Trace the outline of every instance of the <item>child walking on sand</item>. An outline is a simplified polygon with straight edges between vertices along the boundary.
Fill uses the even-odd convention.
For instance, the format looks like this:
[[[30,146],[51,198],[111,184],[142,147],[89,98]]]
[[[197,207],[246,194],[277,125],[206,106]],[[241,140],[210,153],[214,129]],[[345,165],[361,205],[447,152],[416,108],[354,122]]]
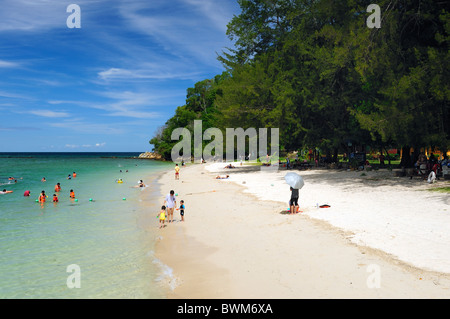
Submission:
[[[166,218],[165,215],[166,208],[167,207],[163,206],[162,205],[161,210],[159,214],[159,228],[160,228],[164,227],[164,223]]]

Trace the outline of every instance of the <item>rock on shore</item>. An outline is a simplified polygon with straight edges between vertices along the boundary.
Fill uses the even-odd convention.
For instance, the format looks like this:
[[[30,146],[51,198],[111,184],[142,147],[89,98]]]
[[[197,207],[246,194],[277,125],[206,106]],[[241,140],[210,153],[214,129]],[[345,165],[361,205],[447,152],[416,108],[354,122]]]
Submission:
[[[138,158],[145,159],[162,160],[163,160],[162,156],[160,154],[153,152],[146,152],[141,154],[140,154]]]

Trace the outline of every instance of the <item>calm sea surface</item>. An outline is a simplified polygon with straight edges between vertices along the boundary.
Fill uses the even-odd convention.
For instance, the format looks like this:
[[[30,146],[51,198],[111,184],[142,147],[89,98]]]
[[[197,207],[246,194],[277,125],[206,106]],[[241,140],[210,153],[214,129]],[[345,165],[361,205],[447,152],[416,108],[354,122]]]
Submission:
[[[147,182],[169,168],[169,164],[148,160],[132,159],[139,153],[0,153],[0,190],[7,189],[14,193],[0,195],[0,298],[164,298],[166,289],[161,276],[171,272],[153,257],[153,248],[158,235],[157,221],[155,217],[153,227],[151,218],[144,227],[141,221],[157,214],[142,203],[143,195],[150,196],[157,190],[155,183],[144,189],[135,187],[140,179]],[[52,202],[54,187],[59,182],[62,188],[57,205]],[[42,205],[35,201],[43,189],[48,196],[47,202]],[[71,201],[68,194],[72,188],[77,198]],[[27,189],[32,193],[30,197],[22,196]],[[74,172],[78,174],[76,178],[66,179]],[[116,183],[121,178],[123,183]],[[14,177],[17,182],[8,178]],[[46,182],[41,181],[45,176]]]

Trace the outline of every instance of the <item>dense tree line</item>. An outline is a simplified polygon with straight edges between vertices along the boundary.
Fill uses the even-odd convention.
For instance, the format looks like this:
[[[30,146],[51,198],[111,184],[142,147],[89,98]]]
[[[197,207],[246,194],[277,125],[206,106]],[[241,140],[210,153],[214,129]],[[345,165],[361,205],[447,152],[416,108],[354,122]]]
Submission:
[[[298,0],[238,0],[242,12],[229,22],[227,34],[234,42],[234,48],[226,50],[218,57],[227,71],[213,79],[203,80],[187,90],[186,104],[178,108],[173,116],[150,142],[161,155],[170,159],[170,150],[176,142],[170,139],[171,131],[177,127],[192,128],[193,119],[203,120],[203,131],[212,126],[224,130],[228,127],[280,128],[280,149],[288,151],[317,147],[336,159],[338,152],[348,152],[348,142],[385,150],[389,147],[404,148],[404,155],[408,155],[411,147],[417,152],[421,147],[436,147],[445,152],[450,147],[449,106],[449,45],[450,19],[448,1],[392,0],[381,0],[377,2],[381,10],[381,28],[369,28],[366,20],[372,14],[366,10],[372,1]],[[404,164],[409,165],[410,156],[404,157]]]

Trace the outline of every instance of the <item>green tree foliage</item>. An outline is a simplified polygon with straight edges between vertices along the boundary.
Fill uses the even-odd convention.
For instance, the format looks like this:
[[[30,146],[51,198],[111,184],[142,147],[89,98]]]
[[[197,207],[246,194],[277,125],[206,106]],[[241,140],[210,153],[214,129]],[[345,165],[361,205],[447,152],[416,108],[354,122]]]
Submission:
[[[171,151],[174,145],[179,142],[171,139],[172,132],[177,128],[188,128],[192,135],[194,130],[193,125],[194,120],[202,120],[203,130],[217,126],[216,120],[218,111],[214,103],[217,95],[221,95],[222,89],[218,86],[223,80],[227,78],[227,72],[221,75],[217,75],[214,79],[208,79],[195,83],[194,88],[187,88],[186,104],[177,108],[174,116],[167,121],[164,126],[160,127],[154,137],[150,140],[150,144],[154,145],[154,150],[168,160],[171,158]]]
[[[297,0],[238,0],[242,12],[229,22],[227,34],[236,46],[218,57],[227,71],[214,79],[201,81],[187,91],[186,105],[177,109],[175,115],[151,142],[160,153],[173,145],[168,132],[176,127],[189,127],[194,119],[203,119],[203,128],[217,127],[223,130],[228,127],[280,128],[281,148],[287,150],[319,147],[322,151],[335,156],[339,150],[347,152],[347,142],[381,148],[390,145],[407,149],[431,146],[437,146],[444,151],[450,147],[449,108],[449,38],[450,20],[445,1],[397,0],[381,0],[377,2],[381,9],[381,28],[369,29],[365,21],[371,13],[365,12],[371,1]]]
[[[356,115],[362,127],[381,137],[383,141],[391,140],[408,150],[410,145],[415,148],[438,146],[442,151],[449,148],[449,73],[449,13],[445,11],[444,2],[434,1],[397,1],[393,4],[384,0],[380,5],[385,8],[382,28],[374,29],[359,37],[359,55],[356,60],[356,68],[366,83],[372,87],[369,99],[366,100],[366,107],[360,106],[356,111]]]

